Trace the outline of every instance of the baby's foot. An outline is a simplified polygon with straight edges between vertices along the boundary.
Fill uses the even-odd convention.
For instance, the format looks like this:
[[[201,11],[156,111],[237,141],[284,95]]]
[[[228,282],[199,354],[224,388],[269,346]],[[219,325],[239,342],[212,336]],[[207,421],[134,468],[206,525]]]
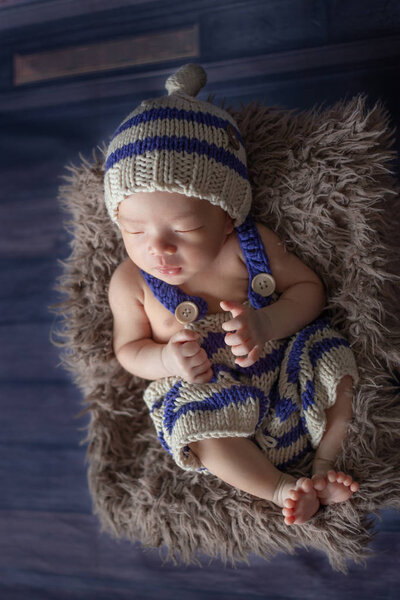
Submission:
[[[316,490],[315,490],[311,479],[305,478],[301,478],[296,481],[293,477],[285,476],[281,478],[277,488],[277,492],[279,496],[279,501],[274,500],[278,505],[282,507],[282,512],[285,518],[285,524],[290,525],[294,524],[299,525],[304,523],[310,519],[317,511],[320,505]]]
[[[353,494],[353,493],[358,491],[360,486],[357,482],[354,482],[351,476],[342,472],[337,472],[333,469],[328,471],[325,475],[321,473],[313,475],[312,480],[313,486],[317,493],[318,498],[321,504],[325,505],[343,502],[349,499]]]

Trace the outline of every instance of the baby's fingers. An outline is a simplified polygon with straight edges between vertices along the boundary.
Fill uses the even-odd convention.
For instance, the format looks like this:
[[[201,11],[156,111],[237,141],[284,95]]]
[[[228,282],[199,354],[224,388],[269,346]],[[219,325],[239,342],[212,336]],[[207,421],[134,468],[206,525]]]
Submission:
[[[243,328],[244,324],[244,318],[241,316],[239,316],[235,318],[225,322],[222,325],[222,329],[229,332],[232,331],[236,331]]]
[[[200,349],[196,354],[191,356],[190,360],[190,364],[192,367],[196,367],[202,365],[209,367],[211,366],[211,364],[204,349]]]
[[[171,343],[184,342],[198,339],[199,337],[199,333],[195,331],[188,329],[183,329],[181,330],[180,330],[171,337],[170,340]]]
[[[237,364],[242,367],[245,368],[252,366],[258,359],[260,355],[260,350],[259,346],[255,346],[248,354],[245,358],[241,357],[240,357],[235,360],[235,364]]]
[[[250,352],[254,347],[254,342],[249,339],[247,339],[241,343],[233,346],[231,348],[231,352],[236,356],[241,356],[248,355]]]
[[[230,346],[238,346],[243,344],[248,341],[249,337],[249,335],[246,336],[244,332],[238,332],[236,333],[227,333],[225,337],[224,338],[225,343]]]
[[[191,342],[184,342],[181,347],[180,349],[182,356],[186,357],[190,357],[194,356],[198,354],[200,350],[200,348],[199,344],[195,341]]]

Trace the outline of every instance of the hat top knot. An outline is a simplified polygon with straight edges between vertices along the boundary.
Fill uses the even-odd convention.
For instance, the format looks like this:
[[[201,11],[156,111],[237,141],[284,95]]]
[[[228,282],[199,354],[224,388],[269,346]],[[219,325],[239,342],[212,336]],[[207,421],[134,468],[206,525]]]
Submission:
[[[206,85],[207,79],[205,70],[198,64],[189,63],[184,65],[168,78],[165,85],[169,95],[182,92],[193,97],[197,96],[198,92]]]

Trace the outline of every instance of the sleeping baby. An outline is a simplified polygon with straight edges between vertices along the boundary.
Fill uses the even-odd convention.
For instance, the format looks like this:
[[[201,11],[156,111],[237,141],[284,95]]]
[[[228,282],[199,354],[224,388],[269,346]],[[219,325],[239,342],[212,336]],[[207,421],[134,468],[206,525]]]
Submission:
[[[120,125],[110,141],[105,164],[105,201],[111,219],[119,227],[128,257],[117,267],[110,281],[109,300],[114,320],[113,349],[120,364],[130,373],[151,381],[143,394],[160,443],[180,468],[214,475],[234,487],[281,506],[286,525],[306,523],[322,505],[347,501],[360,488],[350,475],[333,469],[351,418],[353,391],[358,382],[358,370],[347,340],[320,315],[325,305],[325,289],[317,274],[293,254],[286,251],[277,234],[251,217],[251,187],[248,178],[244,145],[238,126],[229,113],[195,97],[207,80],[201,66],[188,63],[166,81],[167,96],[143,101]],[[287,473],[300,459],[313,452],[312,478],[296,478]]]

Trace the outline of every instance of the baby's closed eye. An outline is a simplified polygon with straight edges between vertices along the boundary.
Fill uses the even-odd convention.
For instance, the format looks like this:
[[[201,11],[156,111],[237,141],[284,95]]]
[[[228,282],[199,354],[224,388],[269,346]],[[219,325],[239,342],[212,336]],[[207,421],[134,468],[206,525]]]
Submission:
[[[203,226],[199,226],[191,229],[184,229],[180,230],[176,229],[175,232],[176,233],[189,233],[193,232],[198,231],[204,228]]]

